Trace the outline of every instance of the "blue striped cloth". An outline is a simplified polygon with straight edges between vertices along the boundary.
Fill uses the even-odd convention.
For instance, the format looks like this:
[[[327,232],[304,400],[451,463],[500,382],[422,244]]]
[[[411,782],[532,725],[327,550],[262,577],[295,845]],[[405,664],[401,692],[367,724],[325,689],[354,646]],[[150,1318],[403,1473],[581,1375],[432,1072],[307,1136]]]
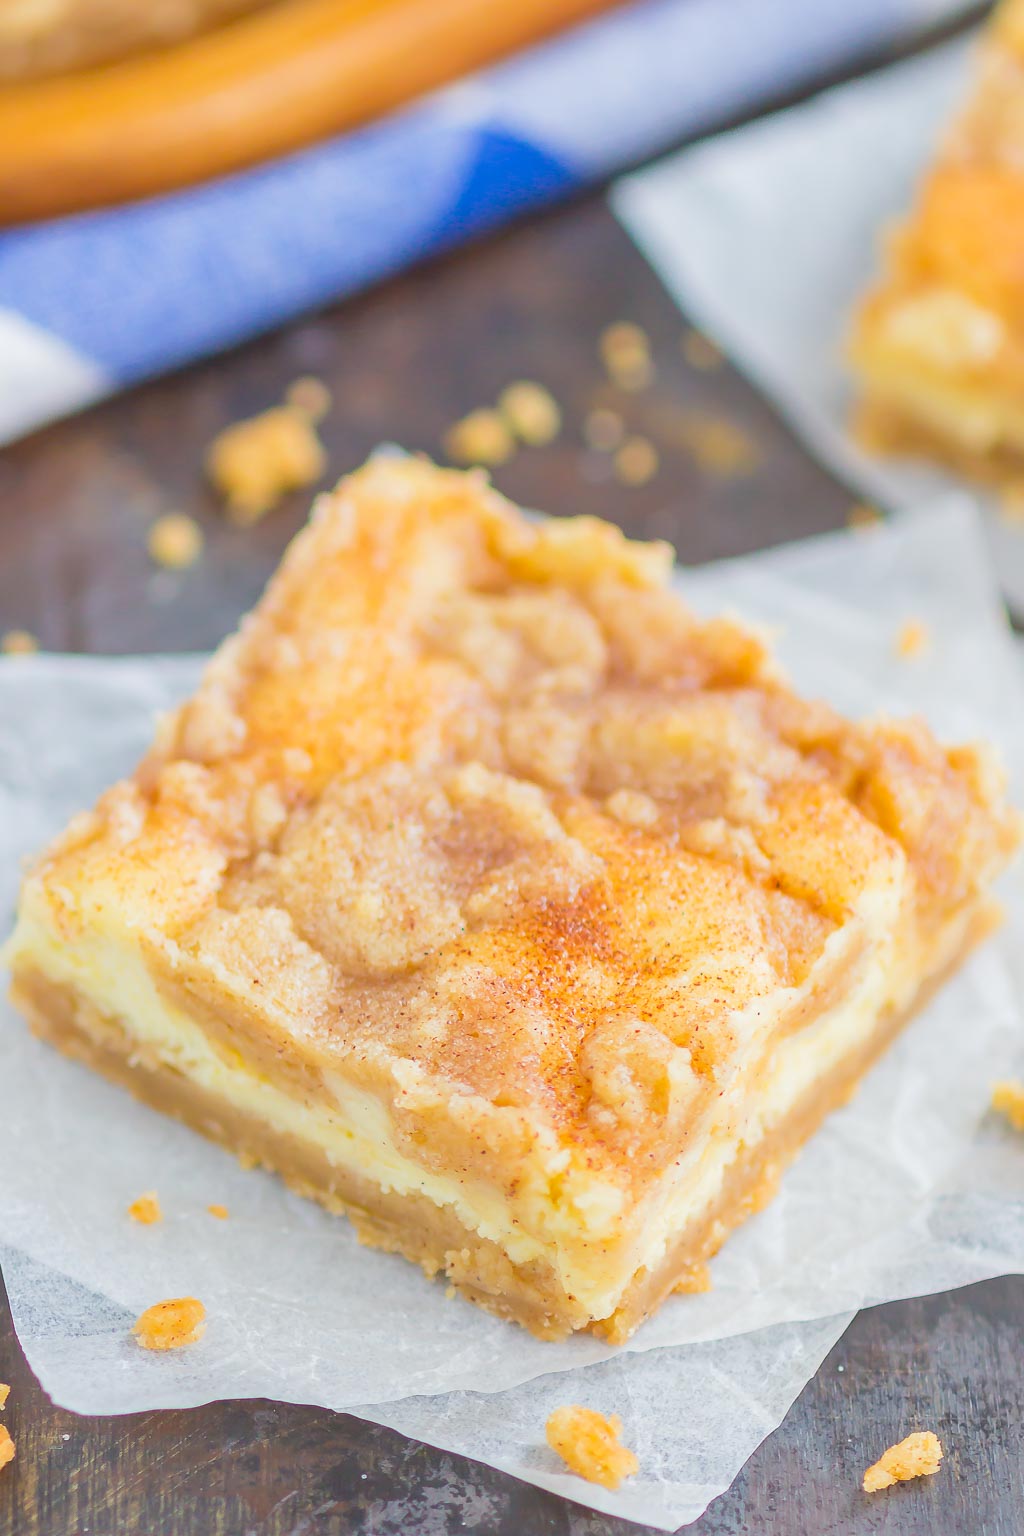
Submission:
[[[230,345],[378,280],[417,259],[474,236],[832,68],[966,7],[961,0],[662,0],[638,0],[425,98],[382,121],[269,164],[169,196],[0,232],[0,442],[124,386]]]

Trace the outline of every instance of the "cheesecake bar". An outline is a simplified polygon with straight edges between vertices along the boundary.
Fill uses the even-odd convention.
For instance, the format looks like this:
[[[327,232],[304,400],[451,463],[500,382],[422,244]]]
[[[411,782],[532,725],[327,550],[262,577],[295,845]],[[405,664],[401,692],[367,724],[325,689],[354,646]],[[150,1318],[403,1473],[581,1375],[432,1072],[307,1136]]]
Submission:
[[[969,98],[947,131],[907,219],[890,232],[885,246],[882,275],[855,317],[849,355],[861,390],[854,423],[864,444],[877,451],[938,459],[976,479],[1006,483],[1024,475],[1024,0],[1003,0],[991,19],[978,50]]]
[[[484,475],[379,457],[319,501],[255,610],[213,658],[194,697],[162,725],[146,759],[66,830],[27,873],[8,954],[15,998],[40,1036],[350,1219],[364,1241],[401,1253],[489,1309],[549,1338],[587,1328],[621,1341],[674,1289],[700,1288],[708,1256],[773,1191],[780,1170],[928,994],[997,920],[989,886],[1020,839],[997,766],[981,747],[942,748],[920,722],[853,723],[791,691],[761,637],[730,618],[698,620],[671,588],[668,546],[636,544],[594,518],[528,519],[490,488]]]

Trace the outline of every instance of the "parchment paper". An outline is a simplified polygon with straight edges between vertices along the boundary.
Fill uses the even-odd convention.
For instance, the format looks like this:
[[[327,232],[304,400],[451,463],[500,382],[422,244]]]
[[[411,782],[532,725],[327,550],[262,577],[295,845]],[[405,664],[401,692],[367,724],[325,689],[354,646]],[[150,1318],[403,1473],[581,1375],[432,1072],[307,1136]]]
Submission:
[[[861,451],[847,430],[852,385],[842,352],[853,307],[878,269],[880,236],[893,219],[904,214],[950,114],[971,88],[971,37],[948,44],[661,161],[654,167],[621,180],[613,190],[612,206],[696,326],[708,331],[776,404],[811,448],[858,494],[891,508],[911,506],[960,487],[952,476],[921,461],[878,458]],[[1000,520],[991,495],[978,493],[1001,582],[1017,614],[1024,614],[1024,530]]]
[[[351,1410],[603,1509],[667,1528],[696,1517],[781,1418],[857,1306],[1024,1268],[1024,1141],[987,1113],[990,1082],[1010,1068],[1022,1044],[1014,950],[1020,947],[1024,900],[1010,883],[1011,923],[911,1027],[850,1106],[833,1117],[789,1174],[775,1203],[732,1238],[713,1265],[714,1291],[671,1300],[622,1352],[588,1339],[544,1345],[446,1295],[403,1260],[359,1247],[346,1226],[38,1044],[6,1004],[0,1013],[0,1253],[17,1327],[31,1365],[56,1401],[79,1412],[112,1413],[258,1395]],[[701,610],[735,607],[754,620],[785,626],[780,648],[798,684],[856,712],[920,709],[947,736],[989,735],[1001,744],[1021,784],[1024,741],[1021,677],[971,510],[953,502],[876,532],[838,535],[685,575],[682,587]],[[193,686],[198,658],[108,660],[38,657],[0,663],[0,916],[6,928],[14,903],[17,862],[134,761],[150,735],[153,714]],[[611,1495],[568,1476],[543,1445],[543,1419],[554,1404],[576,1400],[619,1411],[642,1460],[642,1475]],[[154,1299],[191,1292],[205,1300],[210,1322],[202,1343],[172,1356],[147,1355],[127,1338],[131,1319]],[[933,652],[915,662],[894,659],[894,632],[911,615],[931,625]],[[149,1187],[159,1190],[166,1218],[145,1230],[126,1219],[126,1203]],[[205,1214],[215,1200],[231,1209],[226,1223]]]

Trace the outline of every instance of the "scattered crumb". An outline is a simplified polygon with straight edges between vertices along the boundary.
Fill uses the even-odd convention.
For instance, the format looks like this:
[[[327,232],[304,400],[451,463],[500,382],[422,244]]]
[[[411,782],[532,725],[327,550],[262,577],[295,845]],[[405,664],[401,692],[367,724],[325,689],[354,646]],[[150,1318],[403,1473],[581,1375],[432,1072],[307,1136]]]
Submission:
[[[506,387],[499,396],[498,409],[510,431],[522,442],[531,446],[542,446],[552,441],[561,430],[561,413],[558,404],[550,392],[542,385],[529,381],[517,381]]]
[[[681,348],[685,361],[694,369],[706,372],[716,370],[721,367],[723,360],[722,353],[710,339],[698,331],[690,329],[685,332],[681,341]]]
[[[129,1205],[128,1214],[135,1221],[144,1225],[159,1223],[162,1219],[162,1212],[156,1191],[150,1191],[143,1194]]]
[[[5,1466],[15,1458],[15,1444],[9,1432],[4,1425],[0,1425],[0,1468]]]
[[[625,435],[625,425],[619,414],[607,408],[596,408],[588,414],[583,424],[583,435],[588,447],[598,452],[612,452],[622,443]]]
[[[877,508],[869,504],[863,503],[855,503],[849,508],[846,518],[846,526],[853,530],[858,530],[874,528],[879,526],[885,521]]]
[[[495,409],[480,408],[471,412],[453,425],[444,436],[444,449],[447,457],[455,462],[468,465],[498,465],[503,463],[514,453],[515,445],[513,436],[503,417]]]
[[[641,486],[650,481],[659,469],[659,456],[656,448],[650,440],[641,436],[630,436],[615,453],[614,466],[616,476],[621,483],[631,486]]]
[[[225,1205],[218,1203],[208,1205],[207,1210],[209,1214],[219,1220],[226,1220],[230,1217],[228,1209]]]
[[[329,388],[319,379],[312,376],[303,376],[293,382],[286,391],[285,398],[286,404],[307,417],[312,423],[319,423],[327,414],[333,401]]]
[[[909,619],[900,627],[895,640],[895,650],[897,655],[905,659],[912,659],[920,657],[927,653],[931,644],[931,636],[927,625],[920,620]]]
[[[229,519],[239,525],[249,525],[268,513],[287,492],[315,482],[323,474],[326,460],[324,450],[308,412],[290,404],[276,407],[225,428],[213,441],[207,453],[206,469],[213,486],[225,500]]]
[[[182,570],[194,565],[201,555],[203,544],[203,534],[195,520],[184,514],[172,513],[159,517],[149,529],[147,546],[150,557],[157,564],[169,570]]]
[[[866,1470],[863,1479],[863,1489],[867,1492],[875,1492],[900,1482],[937,1473],[943,1457],[943,1449],[936,1435],[930,1431],[912,1433],[899,1443],[886,1450],[880,1460]]]
[[[690,1266],[686,1272],[680,1276],[674,1287],[674,1292],[684,1294],[696,1294],[710,1291],[713,1287],[710,1269],[708,1263],[698,1263]]]
[[[456,1288],[453,1284],[448,1284],[445,1289],[444,1293],[445,1299],[450,1300],[454,1299],[457,1293]]]
[[[601,356],[609,377],[618,387],[631,392],[646,388],[653,381],[654,371],[647,334],[640,327],[630,322],[615,322],[602,332],[599,341]]]
[[[993,1109],[1006,1117],[1015,1130],[1024,1131],[1024,1085],[1017,1081],[1006,1080],[994,1083],[991,1101]]]
[[[678,423],[679,438],[692,454],[701,470],[723,478],[733,478],[750,474],[758,465],[759,455],[756,445],[740,427],[726,417],[701,414],[692,414],[681,417]]]
[[[205,1307],[197,1298],[186,1297],[158,1302],[143,1312],[134,1325],[132,1331],[141,1347],[155,1351],[165,1351],[179,1348],[196,1342],[205,1331]]]
[[[634,1453],[620,1443],[621,1421],[617,1415],[605,1416],[593,1410],[577,1405],[555,1409],[546,1422],[546,1435],[548,1444],[578,1476],[611,1489],[617,1488],[623,1479],[638,1471],[638,1460]]]
[[[26,630],[14,629],[4,633],[0,642],[0,650],[5,654],[13,656],[35,654],[39,649],[39,643],[35,636]]]
[[[4,1408],[8,1399],[11,1390],[9,1385],[4,1383],[0,1383],[0,1411]]]

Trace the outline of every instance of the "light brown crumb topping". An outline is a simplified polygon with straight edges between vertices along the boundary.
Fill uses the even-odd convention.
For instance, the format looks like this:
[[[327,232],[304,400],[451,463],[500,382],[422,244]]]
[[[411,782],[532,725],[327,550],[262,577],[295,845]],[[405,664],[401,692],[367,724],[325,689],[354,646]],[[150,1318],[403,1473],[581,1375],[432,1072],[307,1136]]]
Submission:
[[[229,519],[242,525],[253,523],[270,511],[290,491],[314,483],[325,472],[325,453],[308,410],[287,403],[227,427],[214,439],[207,453],[206,468],[211,483],[225,501]]]
[[[206,1312],[202,1302],[195,1298],[188,1297],[165,1300],[152,1305],[141,1314],[134,1325],[132,1331],[140,1347],[155,1351],[166,1351],[180,1348],[197,1342],[204,1334]]]
[[[9,1385],[5,1383],[0,1383],[0,1411],[5,1407],[11,1390]]]
[[[877,1462],[867,1469],[863,1478],[863,1489],[867,1492],[879,1491],[897,1483],[937,1473],[943,1458],[943,1449],[936,1435],[930,1431],[912,1433],[899,1443],[889,1448]]]
[[[576,1405],[556,1409],[547,1419],[546,1432],[548,1444],[578,1476],[609,1489],[616,1489],[624,1479],[636,1473],[639,1465],[636,1455],[620,1442],[622,1426],[618,1415],[605,1416],[594,1410]]]
[[[209,1214],[219,1220],[227,1220],[229,1216],[228,1208],[225,1205],[218,1203],[208,1205],[207,1210]]]
[[[522,442],[530,446],[542,446],[554,440],[561,428],[561,413],[557,401],[545,387],[533,381],[517,381],[506,387],[498,398],[498,409],[509,429]]]
[[[128,1213],[131,1218],[138,1223],[144,1225],[159,1223],[162,1219],[162,1211],[156,1191],[149,1191],[140,1196],[128,1206]]]
[[[13,629],[4,633],[0,641],[0,653],[13,656],[35,654],[39,649],[39,643],[36,637],[26,630]]]
[[[909,619],[901,625],[895,640],[895,650],[897,655],[905,659],[915,659],[927,654],[931,647],[931,632],[925,623],[916,619]]]
[[[184,514],[170,513],[159,518],[150,528],[147,542],[148,552],[155,563],[169,570],[181,570],[193,566],[200,557],[203,546],[203,533],[194,519]]]
[[[993,1088],[991,1101],[993,1109],[1006,1117],[1015,1130],[1024,1131],[1024,1085],[1018,1081],[1007,1080],[996,1083]]]
[[[5,1425],[0,1425],[0,1469],[14,1460],[16,1451],[15,1443]]]

